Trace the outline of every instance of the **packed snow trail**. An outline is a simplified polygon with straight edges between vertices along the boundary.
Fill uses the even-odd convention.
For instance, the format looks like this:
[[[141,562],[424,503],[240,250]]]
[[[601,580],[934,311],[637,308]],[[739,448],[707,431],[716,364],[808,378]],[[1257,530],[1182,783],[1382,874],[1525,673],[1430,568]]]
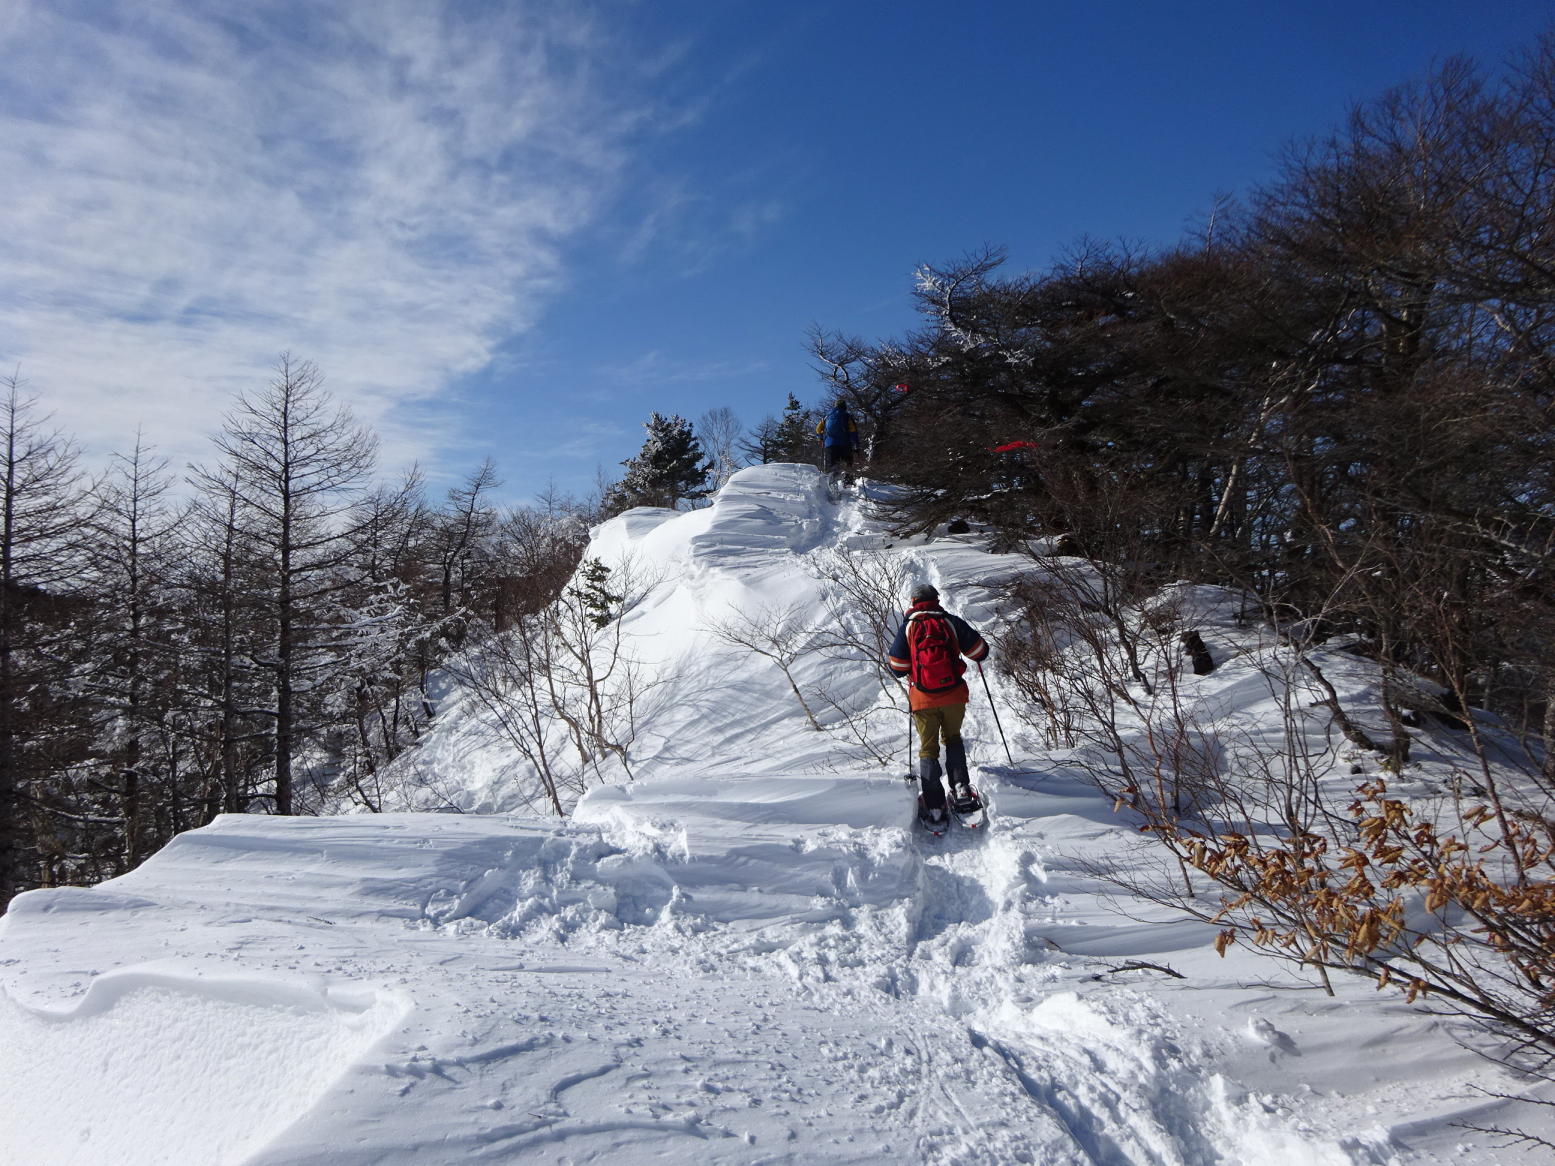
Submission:
[[[720,616],[791,611],[822,640],[857,618],[817,566],[896,571],[935,582],[951,608],[987,632],[998,621],[997,587],[1032,561],[988,553],[976,536],[899,542],[870,521],[853,496],[837,507],[813,467],[776,465],[742,470],[705,511],[632,511],[598,529],[589,553],[654,585],[620,624],[647,678],[630,775],[597,774],[567,820],[521,813],[534,775],[474,702],[451,694],[429,736],[393,775],[404,808],[465,810],[291,819],[233,815],[180,837],[136,871],[92,889],[43,890],[19,897],[0,923],[0,1162],[44,1166],[276,1166],[464,1162],[950,1163],[1169,1166],[1283,1162],[1321,1166],[1517,1161],[1452,1128],[1454,1120],[1505,1124],[1478,1087],[1509,1092],[1506,1076],[1457,1047],[1442,1025],[1363,985],[1343,985],[1334,1000],[1242,949],[1216,959],[1212,930],[1111,890],[1094,877],[1098,862],[1147,871],[1157,858],[1096,791],[1007,720],[1019,766],[988,765],[999,747],[980,691],[965,726],[989,825],[931,840],[912,826],[913,790],[900,781],[903,714],[872,658],[813,650],[793,666],[821,712],[822,732],[809,727],[778,668],[722,642],[709,625]],[[1198,684],[1197,697],[1259,723],[1262,677],[1231,662]],[[1202,626],[1228,658],[1232,627]]]
[[[99,888],[29,894],[5,922],[5,950],[27,970],[6,975],[8,1030],[2,1160],[33,1163],[554,1161],[1202,1163],[1248,1161],[1265,1147],[1301,1151],[1312,1163],[1354,1160],[1230,1095],[1211,1067],[1194,1061],[1144,1001],[1098,1003],[1063,989],[1040,930],[1056,905],[1029,892],[1045,877],[1033,852],[1001,837],[926,853],[911,842],[904,789],[889,778],[793,776],[786,781],[694,778],[597,791],[567,824],[464,816],[400,815],[302,820],[230,816],[179,839],[137,872]],[[157,1066],[154,1082],[132,1066]]]

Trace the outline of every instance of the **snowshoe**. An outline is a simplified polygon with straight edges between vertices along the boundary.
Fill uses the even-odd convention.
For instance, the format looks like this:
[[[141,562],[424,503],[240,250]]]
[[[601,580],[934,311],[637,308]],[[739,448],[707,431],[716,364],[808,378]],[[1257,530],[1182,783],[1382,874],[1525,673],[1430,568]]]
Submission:
[[[946,833],[951,824],[952,815],[947,809],[943,808],[938,811],[939,817],[935,818],[920,795],[917,802],[917,812],[916,819],[919,826],[934,836],[939,837]]]
[[[952,793],[949,802],[950,813],[961,827],[969,829],[977,829],[982,827],[986,820],[986,808],[981,798],[970,785],[957,787]]]

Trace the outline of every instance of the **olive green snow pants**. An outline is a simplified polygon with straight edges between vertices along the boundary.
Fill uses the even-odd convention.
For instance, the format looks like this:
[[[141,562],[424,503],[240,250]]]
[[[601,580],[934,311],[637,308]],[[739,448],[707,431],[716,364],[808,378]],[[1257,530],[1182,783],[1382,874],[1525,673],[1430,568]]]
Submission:
[[[919,757],[934,759],[939,757],[941,733],[947,746],[960,740],[962,725],[967,705],[962,703],[913,711],[912,715],[917,731],[919,742]]]

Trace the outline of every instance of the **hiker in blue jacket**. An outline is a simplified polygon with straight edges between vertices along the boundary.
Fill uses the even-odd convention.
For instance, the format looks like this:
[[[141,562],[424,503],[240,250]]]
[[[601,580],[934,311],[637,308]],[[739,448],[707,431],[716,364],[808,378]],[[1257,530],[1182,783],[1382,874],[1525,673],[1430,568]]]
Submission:
[[[834,477],[841,476],[846,483],[851,477],[851,468],[859,441],[856,423],[849,413],[845,399],[838,397],[830,411],[817,425],[816,432],[823,440],[823,470]]]

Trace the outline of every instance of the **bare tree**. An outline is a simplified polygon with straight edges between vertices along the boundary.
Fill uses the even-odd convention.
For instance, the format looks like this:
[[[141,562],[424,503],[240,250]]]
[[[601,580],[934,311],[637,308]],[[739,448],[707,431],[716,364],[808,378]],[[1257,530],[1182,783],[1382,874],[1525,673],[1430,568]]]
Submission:
[[[245,812],[256,794],[261,767],[268,767],[273,736],[259,711],[269,705],[256,661],[265,655],[259,641],[263,633],[253,602],[261,575],[243,526],[240,481],[233,466],[198,473],[193,480],[198,492],[180,530],[183,566],[179,574],[181,643],[186,662],[179,698],[194,726],[194,761],[202,775],[205,821],[221,813]]]
[[[1555,823],[1535,766],[1517,767],[1515,752],[1465,707],[1455,713],[1425,690],[1429,685],[1384,659],[1373,664],[1381,693],[1373,708],[1357,711],[1327,674],[1336,653],[1308,635],[1273,635],[1255,655],[1279,716],[1241,725],[1196,706],[1178,646],[1183,611],[1169,591],[1118,601],[1129,592],[1101,585],[1111,567],[1070,562],[1017,589],[1017,624],[1042,628],[1013,635],[1003,658],[1012,673],[1047,671],[1048,679],[1021,684],[1022,691],[1053,693],[1070,709],[1067,725],[1080,762],[1103,791],[1168,853],[1176,875],[1137,874],[1100,864],[1092,872],[1219,927],[1219,950],[1239,940],[1328,977],[1333,970],[1365,975],[1429,1005],[1474,1018],[1514,1043],[1510,1059],[1546,1071],[1555,1061],[1555,999],[1550,990],[1555,857]],[[1444,795],[1401,798],[1389,788],[1408,754],[1380,731],[1404,731],[1422,708],[1458,727],[1460,761]],[[1464,633],[1449,610],[1437,620],[1447,639]],[[1051,707],[1027,709],[1032,719],[1051,719]]]
[[[294,808],[294,765],[316,711],[314,702],[331,662],[329,648],[342,634],[340,622],[329,619],[324,610],[342,584],[338,570],[349,560],[360,520],[357,508],[376,457],[376,438],[330,400],[317,366],[282,355],[274,381],[261,393],[241,396],[214,442],[236,480],[242,535],[259,570],[253,599],[267,630],[268,652],[254,663],[270,674],[273,696],[266,714],[273,723],[273,803],[276,814],[291,814]],[[196,481],[218,487],[224,480],[220,470],[197,470]]]
[[[752,464],[764,465],[785,460],[783,443],[781,437],[781,423],[776,416],[767,415],[754,425],[748,433],[738,444],[738,451]]]
[[[719,639],[730,645],[743,648],[773,662],[781,672],[812,728],[818,732],[823,730],[795,676],[795,665],[813,646],[811,607],[807,603],[798,602],[785,606],[764,606],[753,611],[733,609],[725,617],[707,621],[708,629]]]
[[[715,493],[723,487],[738,469],[746,464],[738,445],[744,428],[732,410],[725,406],[719,406],[704,413],[696,422],[696,431],[704,451],[712,461],[711,488]]]
[[[128,870],[189,822],[191,801],[184,786],[177,694],[179,670],[173,584],[177,551],[174,538],[181,514],[167,503],[171,483],[166,466],[138,433],[131,451],[115,455],[110,471],[99,485],[87,583],[99,608],[93,635],[103,648],[89,664],[88,687],[97,718],[94,785],[110,791],[122,820],[122,866]]]
[[[871,676],[878,688],[873,700],[863,707],[855,702],[837,700],[824,688],[816,693],[838,713],[841,726],[881,764],[885,764],[893,746],[882,742],[895,741],[895,724],[903,712],[906,694],[903,684],[888,671],[884,662],[902,618],[901,600],[913,578],[913,569],[902,557],[878,548],[829,549],[806,557],[806,570],[826,586],[827,617],[814,642],[815,650],[833,658],[848,661]],[[876,730],[875,721],[882,719],[893,727],[882,733]]]
[[[447,545],[427,538],[432,521],[421,499],[419,476],[412,471],[396,486],[379,486],[355,510],[356,543],[341,575],[344,585],[334,601],[340,620],[349,622],[353,630],[334,647],[337,661],[325,683],[324,747],[333,760],[335,788],[370,811],[383,809],[380,773],[421,736],[436,713],[428,691],[429,677],[464,620],[462,610],[444,611],[440,595],[429,596],[423,582],[447,564],[444,557],[428,563],[423,555],[429,543],[444,552]]]
[[[549,490],[531,505],[515,507],[505,512],[491,538],[489,568],[493,573],[490,607],[481,614],[488,629],[498,632],[506,630],[518,619],[550,605],[568,585],[581,562],[591,522],[598,519],[598,507],[583,504]]]
[[[641,703],[651,687],[632,654],[623,618],[651,592],[654,582],[626,562],[610,569],[598,561],[585,561],[570,584],[548,602],[519,610],[500,633],[452,660],[450,670],[463,690],[483,709],[496,737],[525,761],[536,785],[519,790],[527,802],[563,815],[574,798],[604,774],[607,760],[631,778],[630,750],[636,734]]]
[[[45,809],[51,799],[50,785],[79,751],[58,687],[71,655],[63,649],[71,630],[71,603],[62,590],[81,568],[88,514],[74,445],[47,427],[48,417],[38,415],[36,399],[24,394],[19,376],[13,375],[0,382],[0,586],[0,907],[42,878],[48,849],[61,858],[59,845],[52,841]]]
[[[479,589],[489,581],[482,578],[482,568],[490,563],[487,554],[498,523],[497,512],[490,502],[490,496],[501,484],[493,462],[488,457],[461,483],[449,491],[444,508],[432,525],[430,551],[439,572],[439,614],[446,619],[452,617],[457,609],[474,611],[480,608]],[[451,646],[457,648],[462,639],[462,631],[453,633]]]

